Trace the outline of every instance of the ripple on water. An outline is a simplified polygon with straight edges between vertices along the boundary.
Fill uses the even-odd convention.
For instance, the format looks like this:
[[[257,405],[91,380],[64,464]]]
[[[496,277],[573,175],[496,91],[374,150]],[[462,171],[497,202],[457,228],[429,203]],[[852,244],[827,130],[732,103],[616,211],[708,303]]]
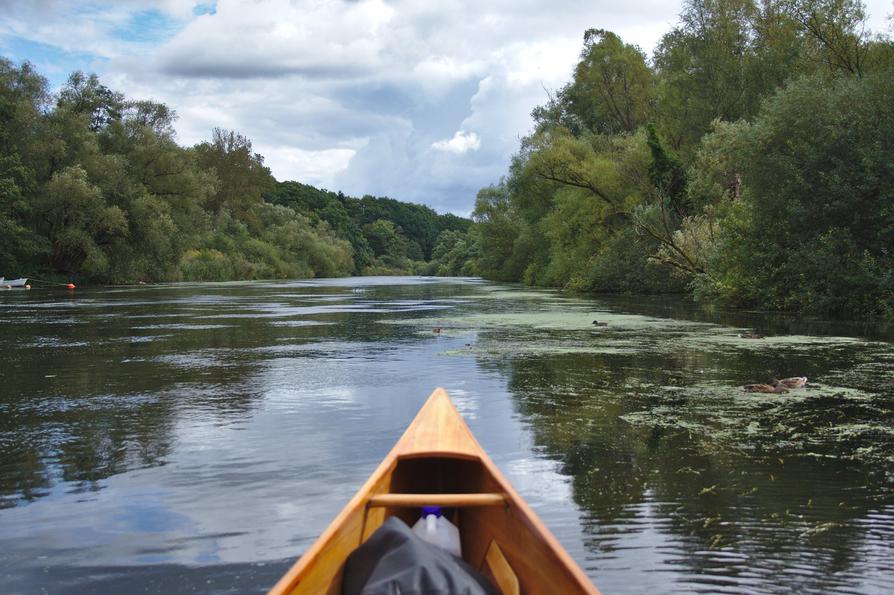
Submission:
[[[170,338],[174,336],[173,334],[159,334],[155,335],[138,335],[120,338],[113,340],[113,342],[126,343],[149,343]]]
[[[184,353],[155,356],[150,360],[160,363],[180,368],[203,370],[210,368],[220,367],[228,365],[221,357],[208,353],[195,352],[193,353]]]
[[[159,324],[145,325],[131,327],[132,330],[210,330],[230,328],[237,328],[237,325],[213,324],[172,323],[163,323]]]
[[[335,324],[335,322],[319,320],[290,320],[282,321],[278,320],[269,322],[270,325],[279,327],[294,328],[314,326],[326,326]]]
[[[31,341],[22,343],[21,346],[27,348],[71,348],[88,346],[91,343],[84,341],[80,341],[60,338],[60,337],[45,336],[43,337],[38,337]]]

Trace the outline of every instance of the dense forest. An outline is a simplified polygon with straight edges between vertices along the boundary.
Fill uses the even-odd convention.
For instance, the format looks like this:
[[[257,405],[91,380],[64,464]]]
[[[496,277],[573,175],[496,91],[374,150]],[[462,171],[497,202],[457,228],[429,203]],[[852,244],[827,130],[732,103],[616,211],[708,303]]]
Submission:
[[[285,182],[277,185],[276,189],[265,196],[269,202],[287,207],[305,216],[314,223],[326,225],[340,237],[350,242],[356,271],[371,274],[400,274],[409,272],[437,275],[442,265],[444,246],[453,244],[455,237],[463,237],[471,227],[472,221],[451,214],[439,215],[426,206],[398,201],[393,199],[365,196],[359,199],[296,182]],[[446,275],[451,271],[441,270],[439,274]]]
[[[587,29],[579,61],[570,82],[533,111],[535,129],[524,138],[503,181],[479,192],[474,215],[476,225],[466,242],[480,252],[476,269],[486,278],[601,292],[691,292],[696,298],[734,305],[843,316],[894,316],[894,51],[891,39],[866,32],[864,6],[852,0],[686,0],[679,23],[662,37],[650,60],[641,49],[604,30]]]
[[[210,140],[191,147],[180,147],[174,139],[174,112],[162,103],[130,100],[101,84],[96,76],[75,72],[57,95],[50,95],[47,81],[27,62],[18,66],[0,58],[0,275],[82,280],[99,283],[346,276],[353,274],[437,273],[442,266],[432,255],[440,256],[468,231],[471,221],[451,215],[439,215],[428,207],[368,196],[356,199],[293,182],[277,183],[247,138],[235,132],[215,129]]]

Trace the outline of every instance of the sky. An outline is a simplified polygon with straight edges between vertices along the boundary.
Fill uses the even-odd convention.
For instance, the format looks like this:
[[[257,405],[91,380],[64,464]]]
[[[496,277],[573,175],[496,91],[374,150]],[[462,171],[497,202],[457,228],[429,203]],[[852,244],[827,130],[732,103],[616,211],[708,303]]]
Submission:
[[[650,54],[662,34],[675,25],[681,4],[656,0],[551,0],[219,0],[215,2],[188,0],[0,0],[0,55],[17,62],[30,60],[57,90],[73,70],[98,73],[103,84],[133,99],[155,99],[176,110],[178,142],[188,146],[209,139],[215,126],[237,131],[250,139],[278,180],[294,180],[356,196],[370,194],[426,204],[441,212],[469,215],[478,189],[500,181],[521,138],[532,129],[531,110],[569,80],[581,48],[585,28],[610,29]],[[871,30],[890,31],[891,0],[867,1]]]

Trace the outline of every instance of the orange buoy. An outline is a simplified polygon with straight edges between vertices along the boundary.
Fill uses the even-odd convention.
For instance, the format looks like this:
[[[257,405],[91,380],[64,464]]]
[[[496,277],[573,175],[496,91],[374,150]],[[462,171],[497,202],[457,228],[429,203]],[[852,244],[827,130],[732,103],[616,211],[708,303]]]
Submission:
[[[70,289],[74,289],[76,287],[73,283],[69,283],[65,286]]]

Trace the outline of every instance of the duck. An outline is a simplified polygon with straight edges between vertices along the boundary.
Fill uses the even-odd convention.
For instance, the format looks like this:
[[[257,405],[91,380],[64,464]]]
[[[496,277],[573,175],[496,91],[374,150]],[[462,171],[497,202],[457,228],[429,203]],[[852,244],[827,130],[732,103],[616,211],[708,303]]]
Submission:
[[[745,384],[742,388],[745,392],[762,393],[773,393],[777,394],[788,393],[787,389],[780,385],[768,384]]]
[[[791,378],[778,379],[774,379],[771,384],[774,386],[780,386],[789,389],[796,389],[805,388],[808,383],[808,377],[789,377]]]
[[[601,322],[597,320],[594,320],[592,323],[593,326],[601,327],[605,326],[609,326],[607,322]]]
[[[749,332],[738,334],[739,338],[748,339],[764,339],[766,335],[762,335],[757,333]]]

